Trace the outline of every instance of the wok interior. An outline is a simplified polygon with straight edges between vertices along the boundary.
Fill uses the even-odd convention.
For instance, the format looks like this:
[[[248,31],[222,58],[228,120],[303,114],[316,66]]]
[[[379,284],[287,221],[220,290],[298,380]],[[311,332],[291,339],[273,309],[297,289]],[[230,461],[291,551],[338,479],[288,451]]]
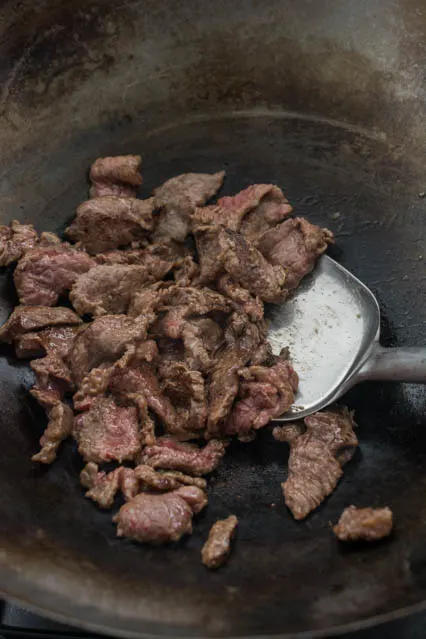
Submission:
[[[426,134],[420,125],[425,106],[418,68],[423,54],[414,44],[424,37],[426,10],[413,2],[371,3],[325,2],[214,3],[190,1],[176,7],[172,2],[73,3],[73,7],[58,0],[50,5],[5,4],[0,51],[0,70],[5,81],[1,104],[0,206],[3,224],[14,218],[31,221],[41,230],[62,230],[87,193],[86,170],[97,156],[134,152],[143,154],[144,195],[171,175],[187,171],[228,171],[223,193],[229,195],[254,182],[275,182],[283,188],[297,213],[332,229],[338,239],[330,254],[367,284],[379,298],[382,312],[382,344],[424,344],[423,306],[426,266],[424,249],[426,200],[418,196],[425,187],[419,159]],[[210,484],[210,507],[198,517],[193,536],[172,547],[147,547],[116,540],[110,513],[102,513],[84,497],[77,478],[82,463],[69,443],[53,468],[41,469],[29,462],[46,420],[27,392],[33,378],[25,362],[17,362],[11,350],[1,350],[0,537],[0,590],[48,613],[116,633],[223,636],[292,633],[363,621],[425,600],[426,446],[425,388],[390,384],[364,384],[347,395],[347,404],[356,411],[361,445],[336,492],[307,521],[295,523],[283,504],[280,484],[285,478],[288,446],[274,442],[266,428],[253,444],[233,444]],[[333,538],[329,526],[347,504],[392,506],[397,528],[391,540],[373,547],[341,548]],[[213,521],[234,512],[240,520],[236,550],[226,569],[211,575],[200,563],[200,548]],[[1,275],[1,312],[4,320],[16,301],[7,273]]]

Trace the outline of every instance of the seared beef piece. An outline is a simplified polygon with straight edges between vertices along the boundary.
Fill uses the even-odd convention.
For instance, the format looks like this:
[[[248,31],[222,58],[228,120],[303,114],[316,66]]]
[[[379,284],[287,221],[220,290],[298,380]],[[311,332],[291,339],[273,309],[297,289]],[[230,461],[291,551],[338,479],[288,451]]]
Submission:
[[[131,318],[124,315],[108,315],[96,319],[77,335],[68,358],[73,375],[77,383],[81,382],[91,369],[101,365],[115,362],[127,352],[134,350],[146,339],[147,327],[152,317],[142,315],[136,318]]]
[[[139,493],[139,482],[136,477],[133,469],[121,466],[108,473],[98,471],[98,465],[93,462],[89,462],[83,469],[80,474],[80,480],[82,485],[89,490],[84,495],[96,502],[100,507],[105,509],[110,508],[113,504],[116,494],[120,490],[127,501],[132,499]]]
[[[179,428],[179,435],[187,433],[189,438],[199,436],[200,431],[204,429],[206,422],[208,409],[207,405],[205,384],[202,374],[198,371],[192,370],[183,362],[173,362],[169,361],[162,364],[159,369],[159,375],[165,395],[169,397],[177,413]]]
[[[135,407],[120,407],[110,398],[99,397],[94,399],[90,410],[76,417],[74,421],[74,435],[78,443],[78,450],[85,460],[100,463],[115,460],[120,461],[133,459],[139,452],[141,448],[137,411]]]
[[[217,353],[211,375],[211,380],[209,390],[209,411],[207,425],[207,437],[217,436],[221,431],[227,419],[238,392],[239,382],[238,370],[249,362],[253,354],[264,340],[266,335],[266,326],[261,323],[253,324],[245,314],[234,313],[230,319],[224,335],[224,344]]]
[[[42,356],[48,353],[57,353],[62,359],[68,355],[75,337],[79,330],[79,326],[60,326],[56,327],[51,327],[43,329],[38,332],[32,332],[24,334],[15,340],[15,351],[18,358],[34,358]]]
[[[235,534],[238,523],[238,519],[234,514],[223,520],[219,520],[211,527],[208,538],[202,549],[202,563],[211,569],[215,569],[224,564],[228,557],[231,549],[231,540]]]
[[[78,207],[75,220],[67,230],[68,236],[91,254],[101,253],[121,247],[129,246],[133,242],[143,239],[154,227],[153,214],[154,199],[140,200],[133,198],[106,196],[98,198],[94,198],[85,202]]]
[[[180,242],[184,241],[190,230],[190,217],[196,206],[201,206],[211,198],[221,187],[225,174],[223,171],[213,174],[190,173],[180,175],[170,179],[154,191],[155,207],[160,210],[157,225],[154,236],[155,240],[167,238]]]
[[[242,235],[224,227],[201,227],[196,233],[196,240],[201,269],[200,279],[202,283],[207,283],[217,279],[218,275],[224,271],[228,273],[239,285],[246,289],[253,295],[267,302],[278,302],[285,298],[287,291],[285,287],[286,276],[284,269],[280,266],[272,266],[256,248],[247,242]]]
[[[294,401],[294,395],[298,387],[298,376],[289,362],[285,360],[278,360],[273,367],[257,366],[252,366],[242,369],[238,372],[240,379],[238,398],[229,417],[224,431],[225,435],[244,435],[252,430],[256,430],[266,425],[271,420],[287,412]]]
[[[257,297],[252,296],[246,289],[238,285],[236,281],[228,274],[221,275],[216,283],[217,290],[223,295],[229,299],[233,305],[234,310],[246,313],[253,321],[255,321],[263,319],[264,313],[264,309],[262,301]]]
[[[280,432],[281,438],[286,438],[290,445],[290,455],[288,465],[288,479],[282,486],[285,500],[295,519],[303,519],[323,501],[327,496],[331,494],[343,474],[342,466],[350,460],[358,444],[357,438],[353,430],[355,425],[351,413],[345,408],[338,407],[309,416],[305,418],[306,432],[302,434],[298,434],[297,430],[286,427]],[[274,434],[277,439],[278,430]]]
[[[207,497],[201,490],[195,487],[183,487],[175,491],[158,495],[142,493],[126,504],[122,506],[119,512],[112,520],[118,523],[117,536],[125,536],[140,542],[161,543],[173,542],[179,540],[183,535],[192,533],[192,515],[207,504]]]
[[[33,226],[21,224],[15,220],[8,226],[0,226],[0,266],[7,266],[21,258],[25,251],[35,246],[38,242],[38,236],[37,232]]]
[[[133,265],[104,265],[93,268],[87,273],[79,277],[73,286],[70,296],[73,306],[80,315],[91,314],[95,317],[107,314],[117,314],[126,312],[133,294],[155,280],[145,266]]]
[[[96,255],[95,258],[96,262],[101,265],[135,265],[144,266],[149,274],[156,280],[160,280],[166,276],[169,271],[171,271],[175,264],[179,264],[184,258],[162,256],[161,246],[152,246],[154,247],[138,249],[114,250]],[[154,251],[157,247],[159,251],[159,255]]]
[[[263,233],[280,222],[291,213],[292,208],[279,187],[269,184],[254,184],[235,195],[230,197],[226,196],[219,199],[217,205],[198,208],[192,218],[194,228],[201,225],[223,225],[235,231],[239,231],[251,242],[256,242]]]
[[[205,489],[207,485],[206,480],[198,477],[192,477],[178,471],[157,471],[148,465],[140,464],[134,470],[134,474],[139,482],[140,488],[144,490],[166,492],[176,489],[185,485],[191,486],[195,486],[200,489]]]
[[[250,366],[265,366],[270,367],[274,365],[277,361],[277,357],[273,353],[271,344],[266,340],[261,343],[251,356],[249,363]],[[283,358],[286,359],[286,357]]]
[[[213,320],[207,317],[197,317],[187,320],[181,330],[181,336],[184,346],[184,358],[189,367],[203,373],[207,373],[211,370],[213,363],[212,357],[222,341],[222,331],[219,325]]]
[[[90,171],[90,179],[92,183],[90,194],[91,198],[107,196],[136,197],[138,188],[142,183],[142,176],[140,172],[141,156],[137,155],[121,156],[98,158],[92,165]]]
[[[326,250],[328,245],[333,242],[333,234],[328,230],[319,227],[302,218],[296,218],[285,221],[264,234],[258,243],[258,249],[271,264],[283,267],[286,271],[286,287],[290,290],[294,290],[305,276],[312,271],[319,256]]]
[[[340,541],[356,541],[360,540],[369,541],[376,541],[381,539],[390,535],[393,527],[393,514],[389,507],[381,508],[358,508],[354,506],[350,506],[345,509],[340,517],[338,523],[334,526],[333,531]]]
[[[81,319],[70,309],[63,307],[50,308],[43,306],[16,306],[6,323],[0,329],[0,340],[9,344],[18,339],[24,334],[39,330],[51,326],[60,326],[81,324]]]
[[[71,435],[73,423],[73,413],[69,406],[61,402],[59,393],[53,390],[48,390],[32,389],[30,392],[45,409],[48,417],[48,424],[40,440],[41,450],[36,454],[32,456],[32,460],[42,463],[51,464],[56,458],[58,449],[61,442]]]
[[[28,250],[19,262],[14,274],[14,280],[21,304],[52,306],[56,304],[60,295],[68,291],[79,276],[92,268],[96,264],[85,252],[62,246],[44,248],[40,247]]]
[[[198,264],[195,263],[192,256],[186,256],[181,262],[174,270],[174,278],[177,283],[181,286],[186,287],[191,287],[198,278],[200,270]]]
[[[156,312],[161,305],[163,297],[165,297],[169,289],[175,286],[172,282],[157,282],[154,284],[149,285],[141,291],[134,294],[128,310],[128,315],[135,317]]]
[[[217,467],[225,452],[227,444],[219,440],[212,440],[205,446],[202,449],[195,445],[178,442],[172,439],[166,438],[162,438],[157,440],[155,445],[144,448],[142,455],[142,462],[154,468],[177,470],[193,475],[199,476],[211,473]]]
[[[33,360],[29,365],[36,374],[36,386],[41,389],[58,391],[62,398],[66,393],[70,392],[74,389],[74,385],[70,370],[61,357],[57,353],[53,352],[40,359]]]

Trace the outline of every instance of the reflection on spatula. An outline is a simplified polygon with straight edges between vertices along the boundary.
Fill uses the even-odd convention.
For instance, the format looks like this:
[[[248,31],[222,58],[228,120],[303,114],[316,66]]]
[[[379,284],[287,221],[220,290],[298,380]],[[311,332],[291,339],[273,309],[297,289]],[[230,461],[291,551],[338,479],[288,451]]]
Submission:
[[[368,380],[381,380],[420,383],[426,383],[426,347],[384,348],[380,346],[380,311],[377,300],[369,289],[348,271],[328,256],[323,255],[320,259],[314,272],[304,280],[292,299],[271,309],[268,318],[270,322],[268,338],[276,355],[284,347],[288,346],[292,363],[299,376],[299,389],[294,406],[277,421],[287,421],[303,417],[323,408],[336,400],[358,382]]]

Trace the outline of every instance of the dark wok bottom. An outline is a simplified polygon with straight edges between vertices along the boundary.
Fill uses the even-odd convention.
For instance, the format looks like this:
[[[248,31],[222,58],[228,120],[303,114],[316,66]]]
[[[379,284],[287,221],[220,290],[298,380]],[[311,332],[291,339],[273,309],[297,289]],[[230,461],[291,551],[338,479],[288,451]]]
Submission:
[[[284,634],[358,623],[422,601],[426,596],[426,444],[425,389],[418,386],[373,384],[353,389],[346,402],[356,410],[361,446],[337,490],[323,506],[304,522],[295,523],[283,503],[280,484],[285,478],[287,445],[274,443],[267,428],[252,445],[234,444],[210,484],[210,506],[196,521],[194,535],[173,547],[146,547],[116,540],[111,517],[84,499],[77,479],[81,463],[70,443],[51,470],[38,469],[28,461],[46,420],[24,390],[31,384],[31,374],[8,350],[1,364],[0,526],[2,582],[7,594],[79,624],[123,634],[225,635]],[[97,131],[44,161],[50,182],[60,170],[62,182],[57,195],[34,208],[33,222],[40,228],[62,228],[78,201],[85,198],[85,173],[89,161],[99,155],[137,151],[144,155],[145,194],[163,180],[178,172],[228,170],[224,193],[232,193],[254,182],[274,181],[284,188],[297,212],[334,230],[338,242],[331,253],[370,286],[379,298],[383,312],[383,342],[389,345],[422,343],[426,260],[420,259],[425,228],[424,201],[406,187],[408,171],[383,142],[325,123],[268,115],[239,117],[189,123],[144,135],[142,127],[133,122],[115,131]],[[397,527],[391,540],[375,546],[347,548],[338,544],[329,528],[348,504],[392,506]],[[200,565],[200,548],[213,521],[232,512],[240,518],[238,538],[231,561],[225,569],[213,574]],[[6,275],[2,281],[2,311],[5,317],[14,301]]]

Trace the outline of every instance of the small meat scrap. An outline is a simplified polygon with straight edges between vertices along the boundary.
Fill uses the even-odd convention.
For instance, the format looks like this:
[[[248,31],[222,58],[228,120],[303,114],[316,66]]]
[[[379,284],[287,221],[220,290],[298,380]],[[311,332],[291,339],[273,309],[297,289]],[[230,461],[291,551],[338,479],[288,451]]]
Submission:
[[[193,370],[184,362],[166,362],[160,366],[159,373],[164,393],[169,397],[177,413],[179,428],[173,429],[180,439],[181,434],[187,439],[197,438],[206,425],[207,414],[208,410],[207,403],[205,383],[203,376],[199,371]]]
[[[141,493],[124,505],[113,519],[117,524],[117,537],[126,536],[139,542],[157,544],[174,542],[179,540],[183,535],[192,533],[192,520],[193,514],[199,512],[207,503],[207,497],[203,491],[194,486],[185,486],[175,491],[162,494]]]
[[[100,397],[94,399],[89,410],[76,417],[74,421],[74,435],[77,442],[79,452],[85,460],[100,463],[116,460],[120,462],[134,459],[141,449],[141,444],[137,411],[135,407],[120,407],[110,398]]]
[[[296,289],[302,278],[312,271],[318,258],[334,240],[332,232],[312,224],[303,218],[296,218],[285,221],[263,234],[257,244],[259,250],[269,263],[273,265],[280,266],[285,269],[287,275],[286,280],[286,286],[288,290]]]
[[[6,323],[0,329],[0,340],[10,344],[16,340],[20,339],[22,335],[52,326],[80,325],[82,321],[75,312],[70,309],[63,307],[57,307],[53,308],[42,306],[23,306],[16,306]]]
[[[31,368],[34,372],[36,376],[36,384],[38,388],[49,390],[56,390],[62,398],[68,392],[74,391],[74,383],[69,369],[61,357],[56,352],[52,352],[42,358],[34,360],[30,363]]]
[[[236,281],[232,277],[225,273],[224,275],[220,276],[216,283],[217,290],[231,301],[234,310],[238,312],[244,312],[253,321],[257,321],[263,319],[264,315],[264,307],[261,299],[250,294],[248,290],[238,285]]]
[[[96,263],[83,251],[70,248],[65,246],[40,247],[28,250],[19,262],[14,273],[14,280],[21,304],[31,305],[53,306],[57,303],[59,296],[69,291],[80,274],[87,273]]]
[[[340,541],[356,541],[360,540],[367,541],[376,541],[384,538],[390,535],[393,527],[393,514],[389,507],[381,508],[358,508],[354,506],[348,506],[343,512],[336,526],[332,529]]]
[[[219,440],[210,440],[206,446],[200,448],[194,444],[182,443],[166,437],[158,439],[154,446],[148,446],[143,450],[142,457],[142,462],[150,466],[155,469],[163,469],[178,470],[191,475],[199,476],[211,473],[219,464],[226,451],[227,443]]]
[[[90,171],[90,179],[92,183],[90,194],[92,198],[105,196],[136,197],[138,187],[142,184],[143,180],[140,171],[141,159],[141,155],[127,155],[121,156],[98,158],[92,165]]]
[[[231,515],[223,520],[219,520],[214,524],[210,530],[208,538],[202,549],[202,561],[205,566],[211,569],[216,569],[225,563],[229,555],[231,548],[231,541],[235,534],[238,523],[238,519],[235,515]]]
[[[45,409],[48,417],[48,424],[40,440],[41,450],[36,454],[32,456],[32,460],[44,464],[50,464],[54,462],[56,458],[58,449],[62,441],[69,437],[72,433],[73,419],[73,413],[70,407],[61,401],[59,394],[51,390],[32,389],[30,392]]]
[[[154,237],[154,241],[168,239],[183,243],[190,230],[190,217],[196,207],[205,204],[219,189],[222,185],[225,173],[223,171],[213,174],[191,173],[175,176],[154,191],[155,208],[160,210]]]
[[[98,465],[93,462],[89,462],[83,469],[80,474],[80,481],[83,486],[88,489],[85,496],[94,501],[102,508],[106,509],[112,507],[116,494],[120,490],[127,501],[134,498],[139,493],[139,482],[136,477],[133,469],[121,466],[108,473],[99,470]]]
[[[39,238],[36,229],[30,224],[20,224],[17,220],[13,220],[9,226],[0,226],[0,267],[8,266],[21,258],[25,251],[36,246]]]
[[[139,265],[99,265],[79,277],[74,284],[70,294],[70,299],[77,312],[81,315],[90,314],[96,317],[107,314],[119,314],[127,311],[133,294],[154,281],[146,267]]]
[[[79,330],[78,326],[56,326],[45,328],[37,332],[32,332],[26,333],[17,338],[15,342],[15,351],[18,358],[35,358],[48,354],[57,354],[62,358],[66,358],[70,350],[75,337]]]
[[[332,493],[343,474],[342,466],[351,459],[358,444],[357,438],[353,430],[355,423],[351,413],[345,408],[338,407],[309,416],[305,418],[306,431],[301,434],[299,425],[292,427],[286,426],[280,429],[278,438],[278,429],[274,434],[276,438],[287,439],[290,445],[290,455],[288,465],[288,479],[282,486],[285,500],[295,519],[303,519],[313,510],[318,507],[325,498]]]
[[[142,200],[127,197],[106,196],[94,198],[83,203],[77,209],[75,220],[67,230],[67,235],[92,255],[109,251],[122,247],[128,247],[132,242],[144,239],[154,226],[153,214],[154,202],[153,198]]]
[[[226,435],[244,435],[253,430],[257,430],[267,424],[273,419],[287,412],[294,402],[294,397],[298,387],[298,376],[291,365],[287,360],[279,360],[273,367],[257,366],[252,366],[240,370],[238,374],[240,379],[238,397],[229,418],[224,431]]]

